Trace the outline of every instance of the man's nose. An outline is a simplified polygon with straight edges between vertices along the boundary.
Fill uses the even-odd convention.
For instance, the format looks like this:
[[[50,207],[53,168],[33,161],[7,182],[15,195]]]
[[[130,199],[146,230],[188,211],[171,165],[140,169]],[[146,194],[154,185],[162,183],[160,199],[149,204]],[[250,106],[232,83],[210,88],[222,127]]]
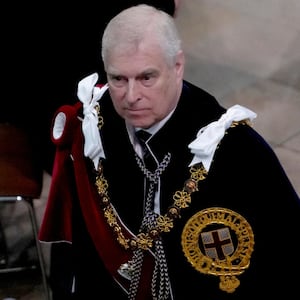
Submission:
[[[129,80],[128,82],[127,91],[127,101],[131,103],[138,101],[141,97],[140,96],[140,90],[139,86],[137,82],[133,80]]]

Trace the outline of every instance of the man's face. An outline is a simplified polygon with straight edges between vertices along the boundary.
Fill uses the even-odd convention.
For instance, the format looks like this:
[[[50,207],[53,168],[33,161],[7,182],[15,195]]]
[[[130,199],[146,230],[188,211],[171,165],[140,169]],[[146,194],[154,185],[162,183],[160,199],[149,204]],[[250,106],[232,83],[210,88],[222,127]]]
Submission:
[[[184,57],[182,52],[178,53],[176,60],[171,66],[168,64],[160,48],[146,41],[147,45],[143,43],[137,48],[125,50],[127,51],[117,49],[111,51],[106,65],[107,76],[109,87],[109,91],[115,108],[118,114],[124,118],[128,123],[135,127],[148,128],[161,120],[171,112],[175,107],[179,99],[181,91],[184,68]]]

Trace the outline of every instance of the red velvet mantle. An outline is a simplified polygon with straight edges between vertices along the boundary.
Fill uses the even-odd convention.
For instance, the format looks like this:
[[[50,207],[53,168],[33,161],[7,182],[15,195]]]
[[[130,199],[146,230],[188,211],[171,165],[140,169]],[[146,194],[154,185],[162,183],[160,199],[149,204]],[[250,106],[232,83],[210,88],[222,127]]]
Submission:
[[[66,117],[60,138],[55,138],[52,134],[52,140],[56,146],[56,154],[54,163],[48,200],[39,233],[39,240],[42,242],[67,242],[72,243],[72,191],[74,191],[73,181],[69,178],[75,178],[76,186],[76,191],[88,231],[101,258],[116,281],[128,290],[129,286],[128,280],[119,275],[118,270],[120,265],[128,261],[132,256],[132,250],[126,250],[118,243],[101,210],[99,197],[94,183],[89,179],[86,161],[83,150],[84,138],[81,128],[81,120],[78,118],[82,105],[79,101],[75,106],[66,105],[61,107],[56,113],[53,122],[54,128],[57,115],[62,114]],[[153,257],[146,251],[142,279],[137,298],[142,300],[149,299],[144,295],[148,295],[151,300],[150,283],[152,274],[151,269],[153,266]],[[125,237],[131,238],[134,236],[120,223]],[[69,167],[71,156],[73,163],[73,168]]]

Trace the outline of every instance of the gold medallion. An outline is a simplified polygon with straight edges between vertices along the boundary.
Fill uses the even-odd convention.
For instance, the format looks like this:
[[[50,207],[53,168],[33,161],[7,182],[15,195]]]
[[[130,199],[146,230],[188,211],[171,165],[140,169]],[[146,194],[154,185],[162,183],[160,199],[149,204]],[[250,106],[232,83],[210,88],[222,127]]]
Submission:
[[[219,288],[224,291],[231,293],[239,286],[240,282],[237,276],[241,274],[249,267],[251,255],[254,247],[254,235],[251,227],[247,220],[237,213],[226,208],[217,207],[213,207],[198,212],[190,218],[183,229],[181,242],[184,254],[191,265],[198,271],[204,274],[219,276],[220,280]]]

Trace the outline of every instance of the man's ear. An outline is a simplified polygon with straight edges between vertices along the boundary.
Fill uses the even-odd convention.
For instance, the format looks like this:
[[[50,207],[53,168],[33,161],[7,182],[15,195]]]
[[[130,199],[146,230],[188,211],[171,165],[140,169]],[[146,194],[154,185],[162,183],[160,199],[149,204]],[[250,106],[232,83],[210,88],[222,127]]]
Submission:
[[[184,75],[185,62],[185,58],[184,54],[182,50],[180,50],[176,56],[176,63],[175,65],[177,77],[178,79],[182,80],[182,79]]]

